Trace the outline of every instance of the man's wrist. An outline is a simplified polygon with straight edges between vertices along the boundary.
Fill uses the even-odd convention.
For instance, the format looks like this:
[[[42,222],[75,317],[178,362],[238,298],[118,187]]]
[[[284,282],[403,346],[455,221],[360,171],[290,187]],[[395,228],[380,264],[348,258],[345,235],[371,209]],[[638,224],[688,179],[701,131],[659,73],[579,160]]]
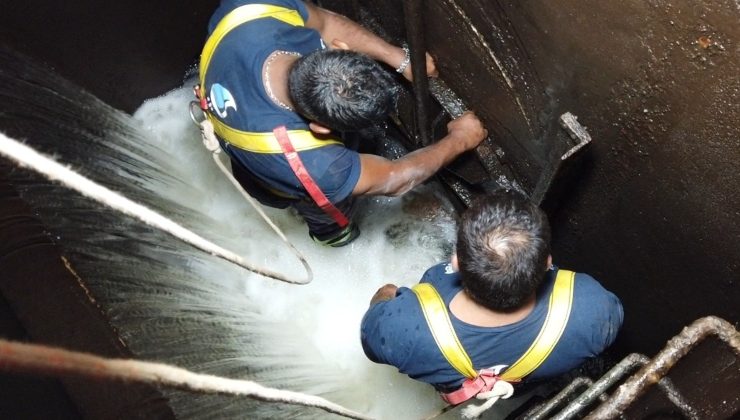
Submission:
[[[395,70],[398,74],[403,74],[407,67],[409,66],[411,58],[410,55],[410,51],[408,46],[405,42],[401,47],[401,48],[403,52],[403,57],[399,65]]]

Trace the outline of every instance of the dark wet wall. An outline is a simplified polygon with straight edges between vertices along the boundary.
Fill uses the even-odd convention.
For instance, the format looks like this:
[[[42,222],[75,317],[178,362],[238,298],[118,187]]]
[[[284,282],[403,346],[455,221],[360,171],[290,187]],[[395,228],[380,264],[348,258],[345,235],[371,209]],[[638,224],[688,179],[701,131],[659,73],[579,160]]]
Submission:
[[[476,111],[512,157],[534,161],[549,154],[558,115],[571,110],[594,138],[574,186],[558,197],[551,213],[554,229],[554,256],[559,265],[591,273],[622,298],[627,315],[619,345],[622,351],[639,351],[654,355],[667,338],[698,317],[714,313],[737,324],[740,319],[740,89],[740,5],[735,1],[588,1],[582,0],[540,1],[425,0],[425,32],[429,51],[436,57],[441,76]],[[401,3],[389,0],[344,2],[328,0],[322,3],[343,13],[380,23],[392,39],[405,38]]]
[[[499,2],[502,11],[509,18],[556,110],[572,110],[589,129],[594,140],[591,160],[580,182],[554,219],[556,232],[555,255],[564,264],[593,273],[623,298],[627,314],[623,338],[624,346],[651,354],[663,345],[664,340],[695,318],[710,314],[722,316],[737,325],[740,320],[740,97],[740,5],[735,1],[554,1]]]
[[[86,0],[67,2],[40,0],[4,2],[0,16],[0,42],[9,43],[16,50],[43,61],[61,75],[85,88],[115,108],[130,112],[136,109],[144,99],[158,96],[181,85],[187,69],[196,63],[205,37],[207,20],[219,2],[214,0],[156,1],[104,1]]]
[[[593,274],[623,299],[627,314],[621,348],[652,354],[670,337],[691,321],[706,314],[719,315],[737,324],[740,319],[740,222],[740,58],[740,7],[735,0],[697,1],[624,0],[620,2],[575,0],[545,1],[427,0],[425,20],[429,50],[435,55],[443,78],[508,146],[514,159],[539,159],[546,154],[557,116],[570,110],[587,126],[594,140],[576,186],[561,197],[558,209],[552,215],[555,232],[554,254],[560,265]],[[7,4],[0,16],[0,41],[42,61],[114,106],[131,112],[143,101],[179,85],[185,72],[199,54],[207,18],[217,1],[201,2],[68,2],[32,1]],[[325,5],[351,15],[363,8],[375,14],[391,35],[402,36],[398,1],[324,1]]]

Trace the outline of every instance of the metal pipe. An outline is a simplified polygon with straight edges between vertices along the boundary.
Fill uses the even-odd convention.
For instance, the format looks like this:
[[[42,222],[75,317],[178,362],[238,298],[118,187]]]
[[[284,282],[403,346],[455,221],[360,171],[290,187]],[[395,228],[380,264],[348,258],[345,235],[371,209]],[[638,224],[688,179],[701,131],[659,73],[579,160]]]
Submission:
[[[608,401],[602,404],[588,416],[586,420],[612,419],[619,415],[637,398],[646,392],[648,388],[663,378],[671,368],[697,344],[711,334],[717,336],[731,347],[737,356],[740,357],[740,333],[728,322],[718,317],[710,316],[695,321],[667,343],[665,348],[636,374],[624,383]]]
[[[597,381],[592,386],[573,401],[555,416],[551,418],[554,420],[565,420],[571,418],[598,399],[604,400],[601,397],[613,384],[628,374],[636,367],[645,365],[651,361],[645,355],[634,353],[626,357]],[[667,377],[659,381],[659,386],[664,392],[671,402],[678,407],[685,416],[690,419],[698,419],[695,411],[683,398],[680,393],[671,381]]]
[[[645,356],[634,352],[623,359],[605,374],[588,389],[573,401],[552,419],[563,420],[570,418],[592,403],[598,396],[602,394],[620,379],[631,371],[634,367],[646,363],[649,359]]]
[[[431,129],[429,115],[429,90],[426,69],[426,48],[423,15],[423,0],[403,0],[407,40],[409,45],[412,69],[414,97],[415,101],[415,119],[417,138],[425,146],[431,143]]]
[[[584,377],[577,377],[568,385],[564,388],[556,395],[545,403],[537,407],[530,413],[525,413],[523,417],[528,420],[538,420],[546,418],[547,414],[548,414],[563,403],[567,398],[569,396],[579,389],[585,387],[590,386],[594,383],[590,378]]]

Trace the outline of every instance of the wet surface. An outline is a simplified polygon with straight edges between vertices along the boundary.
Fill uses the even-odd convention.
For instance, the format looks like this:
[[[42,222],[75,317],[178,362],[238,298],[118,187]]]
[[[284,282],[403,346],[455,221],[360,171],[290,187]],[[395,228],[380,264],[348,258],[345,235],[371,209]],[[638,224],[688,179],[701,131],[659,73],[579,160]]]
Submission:
[[[573,112],[595,140],[576,175],[577,184],[559,193],[551,217],[555,232],[554,255],[558,264],[590,273],[621,297],[627,314],[617,350],[654,354],[679,328],[704,315],[715,314],[738,325],[740,293],[740,169],[740,65],[739,61],[740,11],[736,1],[630,0],[621,2],[436,0],[427,2],[427,42],[444,79],[468,107],[478,112],[505,150],[504,163],[511,163],[526,189],[536,187],[542,163],[563,152],[550,140],[561,131],[556,118],[567,110]],[[169,8],[140,1],[133,4],[80,2],[64,6],[36,1],[11,4],[0,18],[0,40],[35,56],[63,75],[72,78],[116,107],[131,111],[143,100],[178,85],[186,68],[197,55],[205,33],[205,21],[217,2],[171,3]],[[401,3],[388,0],[373,1],[322,1],[354,18],[366,13],[376,18],[392,38],[404,38]],[[448,184],[463,197],[471,189],[455,175]]]

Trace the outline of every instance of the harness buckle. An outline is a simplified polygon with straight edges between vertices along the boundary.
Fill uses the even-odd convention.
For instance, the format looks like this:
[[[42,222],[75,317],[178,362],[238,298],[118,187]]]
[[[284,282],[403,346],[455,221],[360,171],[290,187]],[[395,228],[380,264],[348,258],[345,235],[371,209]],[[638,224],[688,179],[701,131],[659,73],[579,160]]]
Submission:
[[[504,381],[493,370],[487,369],[482,369],[475,378],[467,378],[463,383],[460,389],[449,393],[439,393],[442,399],[449,404],[453,405],[457,405],[475,397],[477,395],[481,393],[490,391],[498,381]]]
[[[202,122],[207,120],[206,111],[202,109],[198,101],[193,100],[189,104],[189,114],[192,120],[196,126],[201,127]]]

